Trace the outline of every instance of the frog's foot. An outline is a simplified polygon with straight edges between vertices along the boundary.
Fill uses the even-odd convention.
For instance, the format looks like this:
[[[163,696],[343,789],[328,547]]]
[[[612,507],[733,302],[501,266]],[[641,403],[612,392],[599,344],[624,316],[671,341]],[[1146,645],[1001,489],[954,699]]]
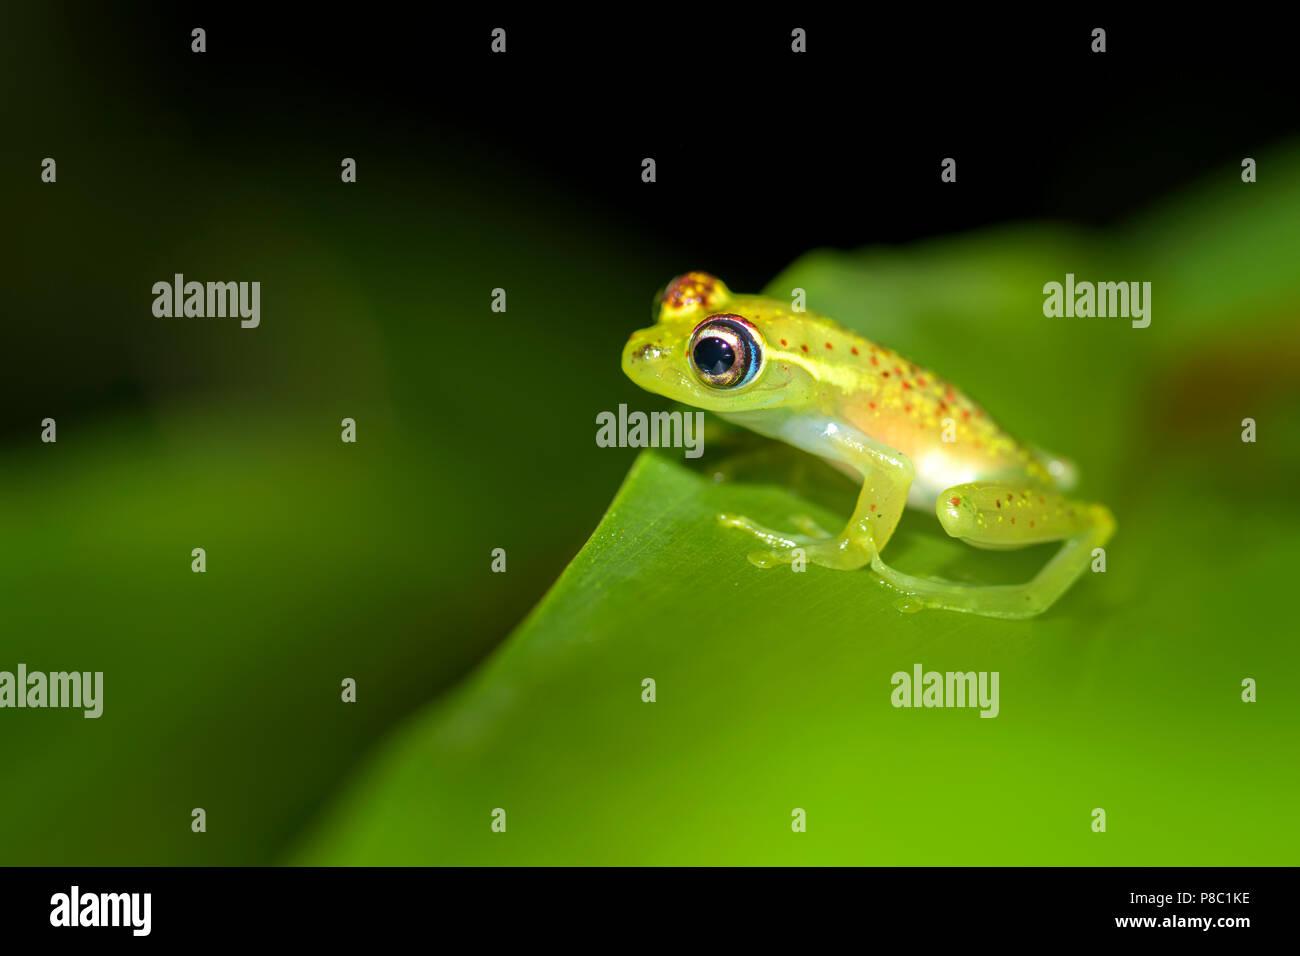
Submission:
[[[832,537],[832,533],[821,526],[810,516],[802,514],[791,515],[790,521],[804,535],[814,539],[827,539]]]
[[[957,486],[944,492],[937,505],[938,516],[948,534],[981,548],[1004,549],[1062,540],[1062,547],[1032,580],[1020,585],[975,586],[916,577],[890,568],[874,553],[871,565],[882,580],[905,596],[903,610],[917,610],[923,607],[968,612],[994,617],[1015,619],[1035,616],[1050,607],[1090,565],[1093,549],[1104,545],[1115,529],[1114,519],[1105,506],[1069,500],[1055,493],[1001,483],[987,482]]]
[[[788,563],[791,559],[786,551],[809,546],[829,536],[812,519],[805,516],[797,516],[791,520],[805,533],[798,534],[782,532],[767,528],[746,517],[732,514],[719,514],[716,519],[724,527],[736,528],[745,531],[762,542],[776,549],[776,553],[783,555],[781,561]]]
[[[870,552],[857,541],[845,536],[832,536],[813,519],[805,515],[792,516],[791,522],[805,533],[795,534],[770,530],[742,516],[723,514],[718,516],[719,524],[743,530],[770,546],[770,550],[753,552],[748,555],[749,561],[759,567],[770,567],[793,563],[802,556],[807,562],[835,569],[851,570],[861,567],[870,560]]]

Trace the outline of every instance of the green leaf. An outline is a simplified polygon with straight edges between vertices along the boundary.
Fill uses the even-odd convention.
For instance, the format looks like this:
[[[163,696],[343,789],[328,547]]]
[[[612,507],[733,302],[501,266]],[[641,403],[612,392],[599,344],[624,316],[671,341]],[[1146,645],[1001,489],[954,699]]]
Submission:
[[[1002,622],[945,613],[900,614],[868,572],[758,570],[743,560],[744,543],[710,521],[723,506],[770,518],[808,503],[777,486],[718,483],[658,453],[642,454],[599,529],[530,618],[461,693],[415,722],[370,772],[301,858],[312,863],[918,863],[1182,860],[1286,859],[1296,846],[1265,841],[1274,819],[1235,812],[1242,793],[1204,774],[1205,761],[1254,761],[1253,784],[1280,808],[1285,791],[1267,772],[1271,755],[1284,752],[1283,728],[1253,726],[1237,699],[1235,657],[1214,626],[1189,626],[1198,615],[1214,613],[1213,600],[1186,600],[1177,631],[1159,615],[1176,605],[1186,581],[1141,600],[1106,581],[1085,580],[1049,614],[1030,622]],[[999,670],[1002,713],[980,720],[974,710],[898,710],[889,705],[890,675],[918,663],[939,670]],[[944,542],[928,530],[903,533],[897,561],[904,566],[934,566],[945,556]],[[1088,815],[1095,805],[1124,820],[1122,832],[1089,844]],[[1171,726],[1162,706],[1199,692],[1204,706]],[[1216,831],[1199,836],[1201,852],[1181,851],[1178,834],[1215,815]],[[490,813],[500,807],[507,813],[507,833],[491,833]],[[789,830],[794,807],[808,811],[808,833]],[[644,678],[656,680],[656,702],[641,701]],[[1270,567],[1262,553],[1253,564],[1261,574]],[[1204,571],[1190,585],[1208,587]]]
[[[870,571],[758,569],[744,560],[753,543],[716,523],[718,512],[739,512],[779,528],[802,512],[833,528],[847,516],[856,488],[811,457],[713,425],[698,463],[667,450],[642,453],[594,534],[532,614],[465,684],[411,721],[376,758],[301,847],[299,863],[482,863],[1279,864],[1294,861],[1300,842],[1289,809],[1299,773],[1291,754],[1300,720],[1289,686],[1298,660],[1290,602],[1296,520],[1289,501],[1300,466],[1297,394],[1231,371],[1271,367],[1296,352],[1294,327],[1276,321],[1297,299],[1294,281],[1270,283],[1267,298],[1198,310],[1186,324],[1171,287],[1187,279],[1178,264],[1225,226],[1215,191],[1199,218],[1193,209],[1164,233],[1154,224],[1106,239],[1028,225],[896,251],[811,253],[768,286],[774,296],[805,288],[810,304],[962,384],[1012,431],[1077,460],[1083,471],[1082,495],[1107,502],[1119,521],[1104,574],[1088,574],[1048,612],[1030,621],[1003,621],[946,612],[903,613]],[[886,555],[900,570],[994,584],[1029,578],[1052,550],[982,553],[946,538],[932,516],[909,511]],[[1135,331],[1126,320],[1044,318],[1041,285],[1068,272],[1098,280],[1152,280],[1157,292],[1152,327]],[[894,708],[893,673],[927,670],[999,673],[999,715],[985,720],[972,708]],[[1242,444],[1239,422],[1246,414],[1268,423],[1269,441]],[[1259,703],[1241,702],[1242,679],[1259,682]],[[1106,809],[1108,832],[1091,832],[1093,808]],[[795,810],[807,812],[807,833],[791,832]],[[496,809],[506,812],[506,833],[491,830]],[[644,680],[655,681],[655,702],[642,701]]]

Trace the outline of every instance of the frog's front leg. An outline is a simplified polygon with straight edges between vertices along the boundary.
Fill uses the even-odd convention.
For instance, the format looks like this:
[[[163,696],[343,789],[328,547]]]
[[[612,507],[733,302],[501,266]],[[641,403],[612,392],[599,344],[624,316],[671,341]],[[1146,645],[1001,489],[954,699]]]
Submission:
[[[1102,546],[1115,530],[1115,521],[1104,505],[1071,500],[1054,492],[1022,483],[989,481],[954,486],[943,493],[936,508],[940,522],[949,534],[979,548],[1009,549],[1062,540],[1062,547],[1031,581],[1019,585],[999,586],[972,586],[915,577],[899,572],[873,557],[873,568],[886,582],[911,597],[916,605],[1004,618],[1024,618],[1037,615],[1053,604],[1089,566],[1093,549]]]
[[[824,425],[813,435],[801,435],[798,444],[807,450],[850,466],[863,475],[863,484],[852,516],[838,535],[817,537],[807,534],[790,534],[765,528],[742,516],[719,515],[721,524],[747,531],[772,549],[749,554],[749,561],[761,567],[790,564],[796,556],[795,548],[802,549],[807,561],[825,567],[844,570],[857,569],[870,562],[892,536],[905,507],[914,472],[911,462],[905,455],[854,430],[843,426]],[[816,529],[810,519],[796,519],[807,531]]]

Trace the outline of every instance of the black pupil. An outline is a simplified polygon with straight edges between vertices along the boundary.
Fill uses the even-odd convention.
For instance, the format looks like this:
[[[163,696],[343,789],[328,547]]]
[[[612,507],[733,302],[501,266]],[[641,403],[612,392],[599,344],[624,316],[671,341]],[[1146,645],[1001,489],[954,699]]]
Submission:
[[[698,341],[694,350],[694,357],[696,365],[702,372],[712,375],[722,375],[732,369],[736,359],[735,352],[729,343],[719,338],[709,337]]]

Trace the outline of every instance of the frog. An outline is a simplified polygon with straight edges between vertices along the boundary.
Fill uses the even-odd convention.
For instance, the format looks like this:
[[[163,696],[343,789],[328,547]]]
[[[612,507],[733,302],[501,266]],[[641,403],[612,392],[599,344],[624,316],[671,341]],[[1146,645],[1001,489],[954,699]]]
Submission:
[[[677,276],[654,298],[654,325],[632,332],[622,351],[622,370],[636,385],[819,457],[861,485],[853,512],[839,534],[828,532],[807,516],[793,516],[794,532],[773,530],[737,513],[717,514],[720,525],[745,532],[760,544],[748,560],[759,568],[810,564],[836,570],[871,569],[897,596],[900,611],[943,610],[1006,619],[1026,619],[1043,613],[1074,585],[1116,530],[1115,519],[1106,505],[1071,498],[1079,470],[1068,460],[1012,436],[977,403],[949,381],[839,323],[795,303],[758,295],[735,294],[713,274],[696,271]],[[932,511],[946,534],[976,548],[1000,551],[1059,541],[1060,547],[1031,580],[1017,584],[969,584],[910,574],[889,565],[881,557],[906,509]]]

